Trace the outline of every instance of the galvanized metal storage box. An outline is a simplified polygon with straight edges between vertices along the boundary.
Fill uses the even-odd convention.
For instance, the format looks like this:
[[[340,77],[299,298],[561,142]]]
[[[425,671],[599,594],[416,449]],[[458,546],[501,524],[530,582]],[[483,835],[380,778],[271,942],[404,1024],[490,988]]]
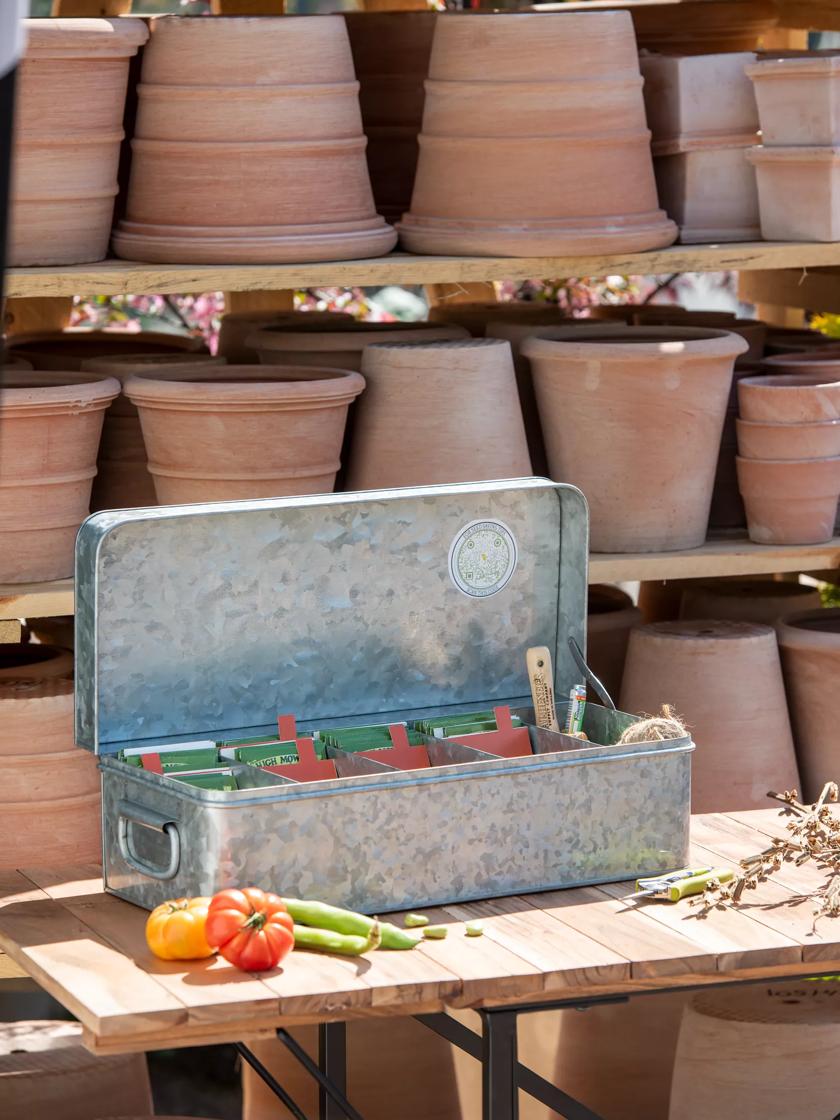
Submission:
[[[230,792],[196,789],[129,766],[113,756],[127,746],[204,739],[227,739],[275,730],[278,713],[294,713],[300,729],[380,722],[506,705],[527,710],[531,701],[525,662],[526,647],[543,644],[553,651],[557,694],[562,699],[579,677],[567,641],[585,642],[587,511],[583,496],[573,487],[531,479],[378,492],[98,513],[84,522],[77,541],[76,739],[102,756],[104,877],[107,889],[147,908],[175,895],[211,893],[222,886],[251,884],[373,912],[620,879],[682,866],[687,861],[691,739],[622,746],[590,745],[532,728],[533,756],[503,758],[433,744],[434,766],[412,772],[350,766],[350,776],[298,785],[248,766],[251,788]],[[608,744],[632,718],[589,705],[589,727]]]

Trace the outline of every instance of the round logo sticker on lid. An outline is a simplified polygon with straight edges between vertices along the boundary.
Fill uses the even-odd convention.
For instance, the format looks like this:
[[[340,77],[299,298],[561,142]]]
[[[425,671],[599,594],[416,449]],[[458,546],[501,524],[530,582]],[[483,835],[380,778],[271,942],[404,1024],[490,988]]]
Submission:
[[[476,520],[463,527],[454,538],[449,553],[449,567],[450,575],[456,587],[470,597],[482,598],[491,596],[502,590],[509,581],[516,567],[518,557],[516,541],[510,529],[498,520]]]

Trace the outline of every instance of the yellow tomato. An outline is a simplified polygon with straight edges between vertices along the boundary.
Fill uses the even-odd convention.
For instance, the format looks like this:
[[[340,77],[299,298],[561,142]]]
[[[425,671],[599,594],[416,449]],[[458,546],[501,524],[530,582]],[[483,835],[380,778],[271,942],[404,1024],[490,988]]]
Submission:
[[[151,912],[146,925],[146,938],[148,946],[157,957],[166,960],[185,960],[206,958],[216,951],[206,942],[205,927],[210,899],[205,897],[175,899],[163,903]]]

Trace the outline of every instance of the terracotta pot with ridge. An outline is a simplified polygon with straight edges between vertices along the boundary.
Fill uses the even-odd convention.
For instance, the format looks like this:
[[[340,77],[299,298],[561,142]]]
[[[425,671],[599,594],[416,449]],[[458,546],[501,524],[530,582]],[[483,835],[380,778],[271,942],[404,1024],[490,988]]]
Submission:
[[[236,365],[255,364],[259,361],[256,351],[246,345],[246,340],[257,331],[270,326],[290,331],[305,330],[323,330],[338,329],[343,321],[352,321],[354,317],[344,312],[291,310],[287,311],[254,311],[228,312],[221,317],[217,348],[217,355]]]
[[[705,541],[721,438],[736,357],[748,348],[742,337],[720,330],[674,327],[617,327],[611,325],[539,329],[521,348],[530,362],[551,477],[581,487],[590,505],[590,547],[597,552],[644,552],[694,548]]]
[[[820,595],[816,588],[798,583],[760,579],[687,581],[681,600],[680,617],[686,619],[718,619],[753,622],[773,626],[790,613],[820,607]]]
[[[8,351],[13,357],[23,359],[36,369],[64,371],[79,371],[83,361],[95,358],[143,353],[150,354],[164,354],[181,351],[199,355],[208,352],[202,338],[166,332],[141,331],[135,332],[111,329],[97,330],[70,329],[65,331],[52,331],[14,335],[7,341]]]
[[[350,320],[330,324],[328,329],[290,331],[283,326],[278,327],[268,326],[252,334],[245,344],[257,351],[262,364],[327,366],[361,371],[364,350],[371,345],[382,343],[386,344],[447,341],[467,337],[468,333],[464,328],[424,322],[362,322]]]
[[[631,631],[619,706],[625,712],[653,714],[665,703],[672,705],[688,727],[697,746],[692,758],[692,813],[710,813],[767,807],[766,791],[800,788],[775,632],[771,627],[747,622],[690,620],[647,625]]]
[[[163,504],[229,500],[320,493],[333,491],[349,405],[364,388],[364,379],[355,371],[317,368],[230,366],[217,367],[195,366],[178,371],[156,370],[131,376],[124,385],[125,396],[137,407],[158,501]]]
[[[587,662],[616,702],[620,691],[630,632],[633,627],[642,624],[642,613],[633,603],[629,595],[618,587],[596,584],[589,587],[587,614]]]
[[[303,17],[251,17],[201,19],[165,15],[153,21],[152,37],[144,53],[126,215],[114,233],[116,256],[142,261],[188,263],[293,263],[378,256],[394,247],[397,234],[376,214],[365,157],[365,142],[347,29],[341,16]],[[195,194],[198,184],[213,183],[212,203],[196,217]]]
[[[749,539],[761,544],[817,544],[832,540],[840,496],[840,457],[813,459],[754,459],[738,457],[736,461],[739,485],[746,511]]]
[[[816,459],[840,456],[840,419],[806,422],[762,422],[738,419],[736,425],[739,452],[743,458],[756,459]]]
[[[778,374],[745,378],[738,382],[738,397],[740,417],[745,420],[765,422],[809,422],[840,419],[840,377],[818,373]]]
[[[516,256],[626,252],[663,247],[675,240],[676,227],[658,207],[636,46],[629,12],[448,14],[437,21],[429,70],[418,163],[411,205],[398,227],[402,244],[411,252]]]
[[[459,325],[475,337],[485,336],[489,324],[508,326],[514,328],[571,324],[571,317],[559,305],[535,301],[513,300],[509,301],[466,302],[442,302],[432,306],[429,311],[429,321],[433,323]]]
[[[129,61],[149,36],[145,25],[141,20],[47,19],[25,19],[27,42],[17,81],[9,231],[10,243],[7,265],[14,266],[74,264],[101,260],[106,256],[115,199]]]
[[[812,610],[789,615],[783,619],[778,628],[781,657],[800,769],[802,774],[804,799],[811,801],[817,797],[825,782],[837,780],[838,766],[836,698],[836,683],[840,669],[840,608]]]
[[[117,380],[92,374],[27,371],[4,376],[0,389],[0,582],[37,582],[73,576],[75,535],[88,510],[105,410],[121,390]]]

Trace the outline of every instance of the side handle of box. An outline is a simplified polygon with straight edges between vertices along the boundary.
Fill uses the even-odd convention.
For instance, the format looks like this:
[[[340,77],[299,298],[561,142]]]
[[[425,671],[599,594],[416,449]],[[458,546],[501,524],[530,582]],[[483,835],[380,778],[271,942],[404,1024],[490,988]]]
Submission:
[[[174,879],[180,866],[181,852],[180,834],[176,823],[167,817],[148,808],[129,801],[121,800],[118,804],[118,821],[117,834],[120,853],[123,859],[131,868],[145,876],[160,880]],[[165,865],[157,867],[146,862],[135,851],[132,838],[134,824],[159,832],[169,839],[169,858]]]

